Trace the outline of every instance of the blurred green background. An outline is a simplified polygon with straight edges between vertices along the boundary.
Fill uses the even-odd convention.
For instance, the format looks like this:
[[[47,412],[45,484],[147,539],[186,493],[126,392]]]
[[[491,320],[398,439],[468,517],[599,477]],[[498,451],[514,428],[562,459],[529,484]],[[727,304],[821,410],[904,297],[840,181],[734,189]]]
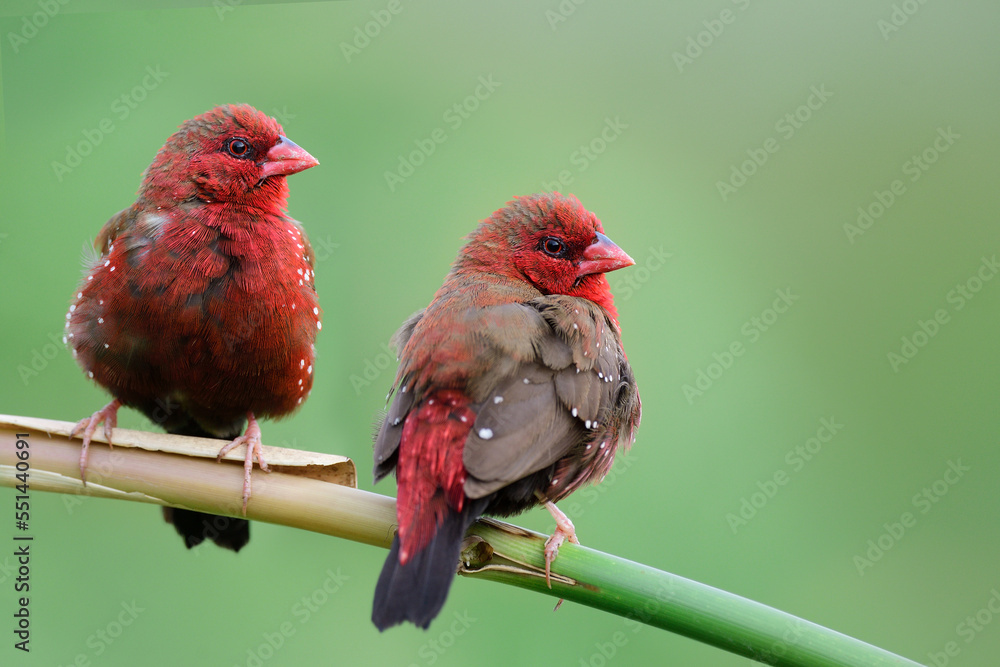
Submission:
[[[585,544],[729,590],[930,664],[994,665],[1000,652],[1000,491],[997,484],[1000,297],[998,211],[1000,11],[994,3],[731,1],[626,4],[577,0],[487,3],[387,1],[257,5],[226,0],[154,11],[120,11],[115,2],[17,1],[0,16],[4,144],[0,168],[0,412],[76,421],[104,404],[107,396],[84,377],[59,341],[67,305],[80,275],[81,250],[112,214],[131,203],[144,167],[179,123],[220,103],[248,102],[272,114],[322,165],[290,179],[290,213],[303,222],[318,253],[317,286],[325,314],[311,399],[290,419],[264,425],[264,443],[349,455],[359,464],[361,488],[370,489],[371,415],[381,408],[396,367],[384,347],[401,321],[432,298],[467,231],[513,196],[557,187],[578,196],[638,265],[610,277],[645,408],[637,443],[605,482],[563,502]],[[190,552],[147,505],[37,493],[33,496],[32,653],[12,649],[13,556],[0,556],[1,664],[410,665],[603,664],[739,665],[751,661],[572,603],[552,614],[552,599],[482,582],[459,580],[428,633],[404,626],[379,635],[368,619],[383,550],[271,525],[254,524],[252,543],[239,556],[205,545]],[[399,165],[439,127],[447,138],[410,173]],[[12,532],[13,492],[0,490],[0,539]],[[552,519],[537,509],[516,522],[549,533]],[[333,573],[342,579],[339,591],[305,606]],[[125,409],[120,426],[151,429],[144,417]],[[620,630],[628,640],[609,659],[600,649]],[[118,627],[124,604],[136,618]]]

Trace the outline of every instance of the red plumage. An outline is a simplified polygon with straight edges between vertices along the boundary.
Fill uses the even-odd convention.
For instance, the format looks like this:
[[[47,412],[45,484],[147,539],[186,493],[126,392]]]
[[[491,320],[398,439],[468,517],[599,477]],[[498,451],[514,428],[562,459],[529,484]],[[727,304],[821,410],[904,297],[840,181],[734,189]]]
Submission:
[[[546,545],[547,566],[566,537],[575,541],[572,524],[553,504],[587,482],[601,479],[611,466],[617,448],[631,444],[640,419],[640,404],[631,369],[621,346],[617,314],[605,274],[634,262],[604,235],[600,221],[573,197],[555,193],[516,199],[484,221],[471,236],[430,305],[405,323],[394,339],[400,350],[400,366],[394,387],[395,398],[377,436],[374,450],[376,481],[395,469],[398,482],[398,532],[376,588],[372,620],[381,630],[406,620],[426,628],[444,603],[455,569],[462,536],[470,524],[483,513],[510,515],[544,503],[557,519],[557,530]]]
[[[145,172],[135,203],[112,217],[94,241],[100,255],[88,265],[66,320],[66,339],[82,369],[116,398],[113,402],[76,426],[83,433],[82,476],[91,435],[102,420],[109,438],[119,405],[137,408],[171,433],[223,438],[247,446],[243,512],[250,493],[250,472],[255,454],[264,469],[256,417],[281,417],[295,410],[309,394],[313,381],[314,341],[322,319],[314,286],[313,253],[302,226],[285,214],[288,192],[286,176],[319,164],[310,154],[287,139],[277,121],[247,105],[226,105],[187,121],[171,136]],[[167,511],[189,547],[208,537],[237,551],[249,539],[245,520],[218,521],[195,512]],[[247,433],[237,438],[248,420]]]

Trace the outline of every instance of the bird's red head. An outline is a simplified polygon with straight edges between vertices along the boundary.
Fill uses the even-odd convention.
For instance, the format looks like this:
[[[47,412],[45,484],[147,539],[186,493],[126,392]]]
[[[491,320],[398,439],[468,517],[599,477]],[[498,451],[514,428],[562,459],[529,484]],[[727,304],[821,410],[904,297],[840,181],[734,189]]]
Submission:
[[[139,197],[166,204],[196,199],[206,202],[219,202],[270,210],[276,207],[283,208],[287,197],[287,186],[284,177],[317,165],[318,161],[307,152],[285,137],[279,122],[249,105],[224,105],[211,110],[184,123],[167,141],[145,173]]]
[[[601,222],[594,214],[586,210],[574,196],[549,193],[516,198],[484,221],[471,235],[456,264],[456,271],[466,267],[526,281],[544,294],[561,294],[587,298],[603,306],[614,315],[610,290],[604,274],[634,264],[633,260],[604,234]]]

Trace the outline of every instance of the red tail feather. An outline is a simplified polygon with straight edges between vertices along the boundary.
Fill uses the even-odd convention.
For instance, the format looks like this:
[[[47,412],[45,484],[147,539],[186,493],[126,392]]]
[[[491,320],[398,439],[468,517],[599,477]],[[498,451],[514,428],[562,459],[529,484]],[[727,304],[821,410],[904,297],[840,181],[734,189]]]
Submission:
[[[427,396],[406,418],[402,438],[405,445],[401,450],[397,469],[398,481],[397,515],[400,541],[399,561],[402,565],[428,544],[442,521],[448,507],[457,512],[461,512],[465,500],[464,487],[466,472],[462,459],[464,443],[477,415],[468,407],[470,399],[459,391],[441,390]]]

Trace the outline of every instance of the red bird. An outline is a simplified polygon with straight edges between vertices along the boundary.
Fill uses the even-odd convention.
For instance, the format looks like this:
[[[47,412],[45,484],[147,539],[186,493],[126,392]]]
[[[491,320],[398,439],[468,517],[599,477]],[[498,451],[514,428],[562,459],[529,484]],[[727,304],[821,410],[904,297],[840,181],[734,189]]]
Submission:
[[[605,235],[600,221],[574,198],[554,193],[517,198],[485,220],[472,233],[430,305],[404,323],[393,340],[401,352],[393,402],[375,440],[375,481],[396,470],[398,531],[376,586],[372,619],[380,631],[406,620],[426,629],[443,606],[457,566],[461,542],[468,527],[482,514],[509,516],[541,503],[548,507],[558,526],[545,545],[546,573],[564,539],[577,542],[572,522],[553,505],[587,482],[601,480],[610,468],[616,451],[631,444],[640,419],[640,403],[631,368],[622,349],[617,315],[605,273],[632,265],[634,261]]]
[[[312,249],[300,224],[285,214],[288,191],[286,176],[318,165],[317,159],[285,137],[278,122],[248,105],[225,105],[185,122],[167,141],[145,173],[134,204],[111,217],[94,242],[100,256],[89,262],[66,319],[66,341],[84,372],[111,393],[115,400],[77,425],[73,433],[82,432],[81,477],[85,480],[87,449],[100,422],[109,440],[121,405],[137,409],[171,433],[231,440],[218,454],[246,445],[243,513],[247,505],[254,456],[265,471],[257,417],[283,417],[296,409],[309,394],[313,381],[314,342],[321,320],[314,280]],[[165,518],[173,523],[189,548],[208,538],[237,552],[249,539],[248,521],[165,507]]]

